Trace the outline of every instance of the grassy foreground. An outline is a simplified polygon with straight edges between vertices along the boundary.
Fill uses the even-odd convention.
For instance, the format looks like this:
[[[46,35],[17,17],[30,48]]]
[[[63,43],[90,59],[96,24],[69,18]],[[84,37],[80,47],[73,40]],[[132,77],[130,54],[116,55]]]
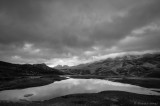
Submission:
[[[143,95],[131,93],[119,91],[104,91],[104,92],[88,94],[74,94],[60,97],[45,101],[41,102],[21,102],[17,103],[7,102],[0,102],[0,106],[160,106],[160,96],[153,96]]]

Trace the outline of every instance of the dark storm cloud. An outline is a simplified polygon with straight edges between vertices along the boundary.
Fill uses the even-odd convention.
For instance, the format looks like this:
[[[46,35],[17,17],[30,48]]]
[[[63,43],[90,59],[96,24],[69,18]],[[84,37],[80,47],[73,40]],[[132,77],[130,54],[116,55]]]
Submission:
[[[117,45],[119,46],[119,48],[123,49],[125,51],[136,51],[151,50],[151,48],[154,50],[159,50],[160,45],[159,47],[160,42],[159,44],[160,38],[160,25],[151,24],[151,25],[145,27],[134,31],[129,35],[131,36],[128,36],[120,41]]]
[[[160,7],[160,1],[157,0],[152,2],[146,3],[145,3],[139,6],[135,6],[135,7],[130,9],[125,17],[120,19],[115,19],[113,24],[112,22],[110,26],[109,24],[109,28],[107,23],[106,25],[96,28],[95,27],[95,32],[93,34],[94,38],[106,41],[108,38],[108,41],[113,40],[112,43],[109,42],[109,44],[107,43],[108,46],[110,44],[112,45],[113,42],[116,42],[121,39],[127,36],[131,33],[131,31],[135,29],[140,28],[153,22],[155,22],[160,19],[160,11],[159,13]]]
[[[18,59],[25,62],[25,60],[31,62],[32,60],[27,60],[27,58],[34,59],[34,62],[45,61],[49,59],[59,58],[63,58],[77,56],[80,58],[84,56],[83,54],[87,51],[98,51],[103,53],[105,52],[99,49],[106,49],[112,51],[112,48],[116,48],[117,51],[122,50],[141,50],[139,49],[149,50],[154,47],[159,48],[157,45],[160,44],[156,41],[160,40],[159,33],[158,31],[154,32],[153,30],[151,34],[146,33],[141,35],[141,40],[133,37],[135,43],[130,44],[130,42],[120,43],[126,40],[126,38],[132,36],[136,36],[136,34],[131,34],[133,30],[139,29],[148,25],[152,23],[159,25],[160,13],[160,1],[158,0],[92,0],[0,0],[0,55],[1,59],[9,61],[11,60],[18,61]],[[152,43],[146,43],[151,39],[152,39]],[[138,49],[137,44],[141,45]],[[95,53],[88,52],[88,54],[93,54]]]
[[[25,20],[26,21],[35,21],[38,19],[36,18],[42,17],[42,13],[41,15],[42,12],[41,3],[46,3],[42,1],[44,0],[1,0],[0,3],[0,8],[1,12],[5,12],[3,13],[13,18],[14,19],[19,19],[19,21]]]

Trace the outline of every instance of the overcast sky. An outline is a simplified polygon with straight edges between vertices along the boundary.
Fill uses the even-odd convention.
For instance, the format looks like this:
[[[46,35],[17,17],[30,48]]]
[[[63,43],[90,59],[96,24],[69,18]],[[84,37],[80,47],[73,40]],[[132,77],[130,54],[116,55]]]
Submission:
[[[45,63],[48,65],[53,66],[58,64],[65,65],[75,65],[81,63],[88,62],[100,58],[113,55],[113,53],[130,52],[134,51],[136,52],[153,51],[160,50],[160,0],[0,0],[0,60],[9,62],[18,63]]]

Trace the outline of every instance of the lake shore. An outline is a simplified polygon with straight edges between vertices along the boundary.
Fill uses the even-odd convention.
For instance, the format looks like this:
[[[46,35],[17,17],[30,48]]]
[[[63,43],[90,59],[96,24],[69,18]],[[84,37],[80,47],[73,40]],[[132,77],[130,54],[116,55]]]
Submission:
[[[113,77],[115,76],[111,77],[102,76],[90,75],[68,75],[65,77],[76,78],[91,79],[89,78],[98,79],[102,79],[111,81],[115,82],[119,82],[129,84],[135,85],[147,88],[155,88],[160,89],[160,78],[146,78],[142,77],[144,78],[140,77],[115,77],[117,76]]]
[[[31,87],[35,87],[47,85],[53,83],[53,82],[62,80],[66,79],[65,77],[61,77],[56,75],[48,75],[44,76],[27,76],[14,78],[13,80],[7,81],[0,81],[0,91],[5,90],[18,89],[22,89]]]
[[[117,91],[104,91],[99,93],[81,94],[73,94],[60,97],[59,97],[49,100],[38,102],[33,102],[23,101],[15,103],[11,102],[6,102],[2,101],[0,102],[0,106],[76,106],[74,105],[79,106],[159,106],[160,104],[160,96],[156,96],[146,95],[136,94],[127,92]]]
[[[52,106],[79,106],[127,106],[159,106],[160,104],[160,96],[149,95],[145,95],[132,93],[121,91],[105,91],[98,93],[72,94],[55,98],[48,100],[44,101],[30,102],[22,99],[20,102],[12,102],[2,101],[0,102],[0,106]],[[21,89],[25,88],[41,86],[49,84],[55,82],[53,81],[58,81],[63,80],[68,78],[89,79],[98,79],[107,80],[115,82],[119,82],[131,84],[140,86],[144,87],[155,88],[159,89],[160,88],[159,85],[160,79],[154,78],[145,78],[125,77],[126,78],[118,77],[113,77],[108,78],[104,76],[73,76],[69,75],[57,76],[51,76],[47,75],[49,76],[30,76],[23,78],[16,79],[11,81],[9,81],[5,84],[0,86],[3,86],[0,90],[17,89]],[[27,97],[33,96],[33,94],[28,94],[24,96]]]
[[[47,85],[53,83],[54,81],[58,81],[63,80],[68,78],[89,79],[102,79],[111,81],[115,82],[119,82],[129,84],[135,85],[148,88],[155,88],[159,89],[160,87],[159,82],[160,84],[160,79],[158,78],[146,78],[130,77],[108,77],[104,76],[88,75],[60,75],[62,76],[54,75],[46,75],[44,76],[27,76],[14,78],[13,80],[7,81],[8,80],[4,81],[0,81],[0,91],[5,90],[18,89],[22,89],[31,87],[35,87]]]

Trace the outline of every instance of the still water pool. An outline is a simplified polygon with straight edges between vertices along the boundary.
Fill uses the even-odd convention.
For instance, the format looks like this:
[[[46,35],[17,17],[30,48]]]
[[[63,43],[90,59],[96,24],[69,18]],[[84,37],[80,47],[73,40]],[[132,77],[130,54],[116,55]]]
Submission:
[[[63,80],[61,81],[57,81],[48,85],[38,87],[34,87],[18,90],[9,90],[1,91],[0,94],[0,100],[17,101],[23,100],[32,101],[39,101],[48,100],[53,98],[70,94],[85,93],[95,93],[103,91],[111,91],[109,90],[116,91],[123,91],[135,93],[139,94],[150,95],[160,95],[160,93],[152,91],[151,89],[141,87],[133,85],[114,82],[106,80],[96,79],[75,79],[71,78],[69,79]]]

